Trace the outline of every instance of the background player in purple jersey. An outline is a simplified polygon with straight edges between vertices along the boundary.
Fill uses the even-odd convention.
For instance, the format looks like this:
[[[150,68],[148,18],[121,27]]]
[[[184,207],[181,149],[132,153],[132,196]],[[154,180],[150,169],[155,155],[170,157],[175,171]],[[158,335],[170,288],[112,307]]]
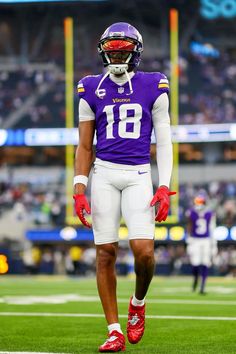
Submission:
[[[197,289],[199,275],[201,275],[201,279],[200,294],[205,294],[205,286],[209,268],[212,264],[212,259],[216,256],[217,252],[217,244],[215,239],[213,235],[214,228],[216,227],[215,216],[214,212],[207,208],[206,201],[206,196],[204,192],[200,192],[194,199],[194,207],[186,212],[187,220],[187,232],[188,236],[187,243],[187,251],[189,255],[192,266],[193,276],[193,291]]]
[[[126,23],[116,23],[107,28],[99,41],[98,50],[108,71],[104,75],[90,76],[84,78],[78,83],[79,103],[79,144],[77,148],[75,160],[74,195],[76,213],[85,226],[90,227],[84,213],[90,213],[90,207],[85,195],[87,183],[93,160],[93,139],[96,131],[96,158],[92,177],[91,192],[91,209],[93,229],[97,255],[96,265],[98,290],[108,325],[109,337],[99,349],[100,352],[125,350],[125,338],[119,323],[117,303],[115,265],[118,247],[118,231],[122,214],[128,227],[130,245],[135,261],[136,284],[134,293],[130,300],[127,327],[128,342],[135,344],[141,339],[144,332],[145,310],[145,297],[154,272],[154,240],[155,220],[160,222],[166,220],[169,208],[169,196],[173,194],[169,189],[172,166],[172,149],[170,123],[168,108],[169,104],[168,95],[169,87],[167,77],[161,73],[150,73],[135,71],[139,63],[143,47],[142,37],[136,28]],[[157,143],[157,159],[159,178],[159,186],[154,196],[150,168],[150,143],[153,127]],[[157,213],[155,218],[153,209],[157,204]]]

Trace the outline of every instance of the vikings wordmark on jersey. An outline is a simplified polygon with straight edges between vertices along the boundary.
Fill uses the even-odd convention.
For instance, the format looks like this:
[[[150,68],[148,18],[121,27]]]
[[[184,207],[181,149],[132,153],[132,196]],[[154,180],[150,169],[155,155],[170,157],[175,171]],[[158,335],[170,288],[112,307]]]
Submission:
[[[103,75],[91,76],[83,78],[78,85],[78,93],[80,97],[87,101],[95,115],[97,139],[96,152],[96,156],[102,160],[120,164],[133,165],[145,164],[150,162],[150,151],[151,135],[153,127],[152,120],[152,109],[155,101],[161,94],[169,92],[169,86],[168,81],[165,75],[161,73],[149,73],[137,71],[131,79],[133,91],[130,90],[129,81],[121,86],[114,82],[107,76],[102,84],[102,94],[99,98],[95,92]]]

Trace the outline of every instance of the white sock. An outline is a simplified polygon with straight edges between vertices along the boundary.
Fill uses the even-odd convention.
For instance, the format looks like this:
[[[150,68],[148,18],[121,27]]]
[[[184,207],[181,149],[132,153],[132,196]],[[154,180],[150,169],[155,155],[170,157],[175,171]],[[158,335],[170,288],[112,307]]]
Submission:
[[[122,329],[121,331],[121,327],[119,323],[113,323],[109,325],[108,324],[108,329],[109,333],[110,333],[115,330],[116,331],[123,334]]]
[[[134,294],[131,301],[131,302],[133,306],[143,306],[145,303],[145,298],[142,300],[138,300],[135,296]]]

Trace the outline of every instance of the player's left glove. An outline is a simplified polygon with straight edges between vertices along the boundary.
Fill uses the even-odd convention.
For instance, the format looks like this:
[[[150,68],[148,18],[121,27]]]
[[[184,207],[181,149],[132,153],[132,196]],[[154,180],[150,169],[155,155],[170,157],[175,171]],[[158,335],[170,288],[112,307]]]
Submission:
[[[155,194],[150,204],[152,206],[156,205],[157,203],[157,212],[155,218],[155,220],[159,222],[164,221],[165,221],[168,215],[169,208],[170,204],[170,201],[169,196],[174,195],[177,193],[175,192],[170,191],[168,187],[163,185],[164,186],[161,186],[157,189]]]
[[[76,194],[72,196],[75,202],[75,209],[76,213],[80,220],[86,227],[91,228],[91,224],[87,221],[84,215],[84,211],[85,212],[88,214],[92,213],[88,202],[85,195],[83,194]]]

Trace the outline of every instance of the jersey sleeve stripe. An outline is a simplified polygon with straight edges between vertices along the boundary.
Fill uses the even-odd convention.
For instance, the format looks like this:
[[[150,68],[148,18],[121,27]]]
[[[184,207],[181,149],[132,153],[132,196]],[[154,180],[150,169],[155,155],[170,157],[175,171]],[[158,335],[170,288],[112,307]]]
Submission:
[[[85,90],[83,83],[79,83],[77,86],[77,91],[78,93],[82,93],[86,91]]]
[[[169,87],[168,83],[159,83],[158,86],[158,88],[169,88]]]
[[[168,79],[162,79],[158,82],[161,83],[167,83],[168,85]]]

